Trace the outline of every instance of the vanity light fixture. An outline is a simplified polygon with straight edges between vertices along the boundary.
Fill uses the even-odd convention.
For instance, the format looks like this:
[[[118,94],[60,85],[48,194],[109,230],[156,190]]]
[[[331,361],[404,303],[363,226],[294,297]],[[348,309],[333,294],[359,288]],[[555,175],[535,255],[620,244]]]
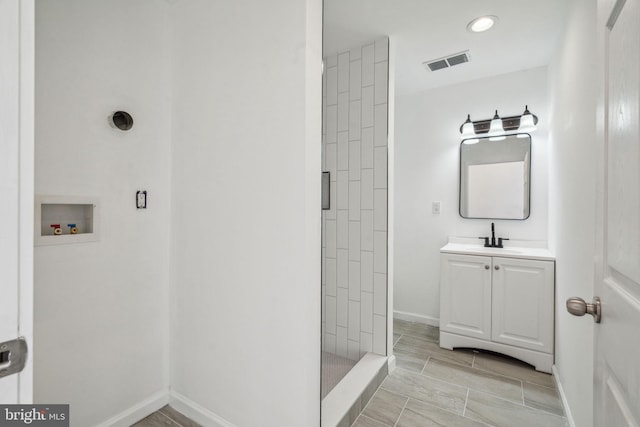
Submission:
[[[487,16],[483,16],[473,19],[467,26],[467,30],[471,32],[478,33],[486,31],[493,27],[498,20],[498,16],[489,15],[485,15]]]
[[[465,140],[465,144],[474,143],[473,139],[480,137],[489,137],[493,140],[505,139],[502,137],[507,134],[520,133],[528,133],[534,131],[538,122],[538,117],[530,112],[527,105],[522,115],[505,117],[500,117],[496,109],[493,119],[488,119],[476,121],[471,121],[469,114],[466,121],[460,127],[461,139]]]
[[[528,109],[528,106],[525,106],[525,110],[521,116],[520,120],[520,124],[518,130],[519,133],[528,133],[536,130],[535,124],[537,121],[537,117],[535,121],[533,116]]]
[[[497,136],[504,134],[504,130],[503,126],[502,121],[498,114],[498,111],[496,110],[494,115],[490,123],[490,128],[488,134],[488,136],[496,137]]]

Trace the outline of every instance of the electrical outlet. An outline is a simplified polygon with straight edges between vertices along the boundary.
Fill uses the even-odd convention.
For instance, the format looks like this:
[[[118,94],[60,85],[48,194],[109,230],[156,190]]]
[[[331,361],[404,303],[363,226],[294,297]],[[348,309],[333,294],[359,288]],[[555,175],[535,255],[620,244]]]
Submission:
[[[439,201],[433,201],[432,204],[432,214],[437,215],[439,215],[441,211],[441,202]]]
[[[147,191],[137,191],[136,196],[136,208],[139,209],[146,209],[147,207]]]

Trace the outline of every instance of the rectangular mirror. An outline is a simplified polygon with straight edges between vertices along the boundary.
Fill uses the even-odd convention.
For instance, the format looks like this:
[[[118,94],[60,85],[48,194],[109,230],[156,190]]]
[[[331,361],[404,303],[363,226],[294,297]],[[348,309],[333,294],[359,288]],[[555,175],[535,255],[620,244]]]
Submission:
[[[531,138],[529,134],[517,134],[491,138],[480,138],[463,140],[460,146],[460,215],[464,218],[495,219],[516,219],[523,220],[529,217],[530,209]]]

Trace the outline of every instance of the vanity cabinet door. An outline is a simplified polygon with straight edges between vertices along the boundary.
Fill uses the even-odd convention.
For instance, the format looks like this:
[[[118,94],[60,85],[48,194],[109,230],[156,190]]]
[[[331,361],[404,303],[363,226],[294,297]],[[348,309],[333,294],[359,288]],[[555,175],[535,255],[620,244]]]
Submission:
[[[491,257],[448,254],[441,254],[440,325],[441,331],[487,340],[491,340],[491,280],[492,268]]]
[[[493,285],[492,304],[493,308],[492,341],[547,353],[551,353],[553,349],[554,299],[554,262],[505,258],[494,257],[493,262]]]

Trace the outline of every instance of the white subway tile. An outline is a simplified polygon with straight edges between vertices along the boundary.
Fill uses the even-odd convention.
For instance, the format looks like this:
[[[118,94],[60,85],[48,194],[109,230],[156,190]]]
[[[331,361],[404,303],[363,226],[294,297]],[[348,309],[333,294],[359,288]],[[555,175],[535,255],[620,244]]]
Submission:
[[[322,127],[323,143],[325,143],[326,130],[327,114],[327,107],[326,96],[323,96],[322,123]]]
[[[361,198],[360,189],[360,181],[349,181],[349,220],[356,221],[360,219],[360,211],[361,207],[360,196]]]
[[[359,46],[355,47],[350,50],[350,59],[352,62],[357,60],[361,59],[361,52],[362,48]]]
[[[349,283],[349,269],[348,250],[344,249],[338,249],[338,253],[336,261],[336,265],[337,273],[336,275],[337,279],[337,287],[340,288],[348,289]]]
[[[387,147],[375,147],[374,160],[375,164],[374,171],[374,187],[377,189],[387,189]]]
[[[337,280],[337,260],[334,258],[326,258],[326,292],[328,296],[336,296]]]
[[[337,327],[336,344],[336,354],[342,357],[348,358],[348,340],[347,327]]]
[[[337,136],[337,155],[336,160],[337,170],[342,171],[347,171],[349,168],[349,151],[348,132],[339,132]]]
[[[323,351],[334,354],[336,354],[336,335],[334,334],[325,333],[324,336],[324,342]]]
[[[333,54],[328,56],[325,58],[326,63],[326,67],[336,67],[337,65],[337,54]]]
[[[337,190],[337,181],[331,179],[330,184],[330,209],[325,211],[326,219],[336,219],[336,215],[337,209],[336,210]]]
[[[327,94],[326,92],[327,104],[328,106],[337,105],[338,86],[337,83],[337,67],[330,67],[332,68],[327,68],[326,72],[327,76]]]
[[[373,288],[374,261],[374,253],[372,252],[361,251],[361,291],[371,292],[372,294],[374,287]]]
[[[337,327],[348,327],[348,289],[338,288],[337,291],[337,318],[336,316]]]
[[[360,180],[361,158],[361,145],[360,141],[350,141],[349,144],[349,178],[351,181],[356,180]]]
[[[374,123],[374,86],[369,86],[362,88],[362,94],[361,99],[362,103],[361,122],[362,120],[361,126],[364,128],[373,127]]]
[[[349,226],[349,259],[353,261],[360,261],[361,239],[360,222],[356,221],[350,221]]]
[[[382,231],[374,231],[374,272],[381,273],[387,273],[387,233]]]
[[[361,213],[360,229],[361,243],[360,247],[361,251],[369,251],[373,252],[374,248],[374,211],[370,210],[362,210]]]
[[[325,145],[325,160],[326,162],[325,167],[325,171],[330,172],[330,180],[336,180],[337,162],[337,143],[329,143]]]
[[[361,97],[361,61],[359,60],[354,61],[352,60],[350,64],[350,79],[349,86],[350,96],[350,100],[359,100]]]
[[[362,169],[361,174],[361,209],[367,209],[374,210],[374,169]]]
[[[337,128],[338,132],[345,131],[349,131],[349,104],[348,93],[338,93],[337,118]]]
[[[374,318],[373,345],[373,352],[382,355],[386,355],[386,328],[387,324],[386,320],[386,316],[376,315],[374,313]]]
[[[360,337],[360,349],[361,355],[363,355],[369,352],[373,352],[372,335],[373,334],[369,333],[361,332]]]
[[[349,299],[355,301],[359,301],[360,299],[361,286],[360,279],[360,263],[357,261],[349,261]]]
[[[374,83],[374,45],[373,44],[362,47],[362,87],[373,85]]]
[[[326,257],[331,258],[336,258],[336,252],[337,244],[336,246],[337,229],[337,225],[335,220],[326,220],[326,245],[325,249],[326,253]]]
[[[354,341],[350,339],[348,341],[348,358],[354,361],[358,361],[360,358],[360,351],[359,347],[360,347],[359,341]],[[358,338],[359,340],[359,335]]]
[[[359,341],[360,335],[360,301],[349,301],[348,339],[355,341]]]
[[[337,308],[336,301],[336,297],[331,296],[327,296],[325,301],[326,307],[326,320],[325,325],[327,333],[334,334],[336,333]]]
[[[361,303],[361,332],[373,333],[373,311],[374,297],[372,293],[362,291],[360,305]]]
[[[387,298],[387,291],[386,274],[374,273],[374,309],[374,314],[382,315],[386,316],[387,310],[386,302]]]
[[[387,146],[388,129],[387,126],[388,121],[387,112],[387,104],[380,104],[374,106],[374,145],[377,147],[383,146]]]
[[[388,83],[388,61],[375,63],[374,71],[375,69],[374,79],[375,97],[374,97],[376,105],[380,104],[387,103]]]
[[[360,140],[361,126],[361,100],[350,101],[349,120],[349,140],[352,141],[356,140]]]
[[[376,189],[374,193],[374,230],[379,231],[387,231],[387,189]]]
[[[348,240],[349,234],[348,211],[346,210],[337,210],[337,236],[336,241],[338,249],[348,249]]]
[[[348,171],[337,171],[337,204],[336,208],[339,210],[345,210],[349,208],[349,197],[348,190],[349,188]]]
[[[326,143],[335,143],[337,139],[337,105],[327,106],[327,120],[326,139]]]
[[[374,129],[370,127],[362,129],[361,140],[361,169],[374,169]]]
[[[345,52],[338,55],[338,67],[337,65],[338,73],[338,93],[347,92],[349,89],[349,73],[350,63],[349,52]]]
[[[386,61],[388,60],[389,40],[385,37],[375,41],[375,62]]]

